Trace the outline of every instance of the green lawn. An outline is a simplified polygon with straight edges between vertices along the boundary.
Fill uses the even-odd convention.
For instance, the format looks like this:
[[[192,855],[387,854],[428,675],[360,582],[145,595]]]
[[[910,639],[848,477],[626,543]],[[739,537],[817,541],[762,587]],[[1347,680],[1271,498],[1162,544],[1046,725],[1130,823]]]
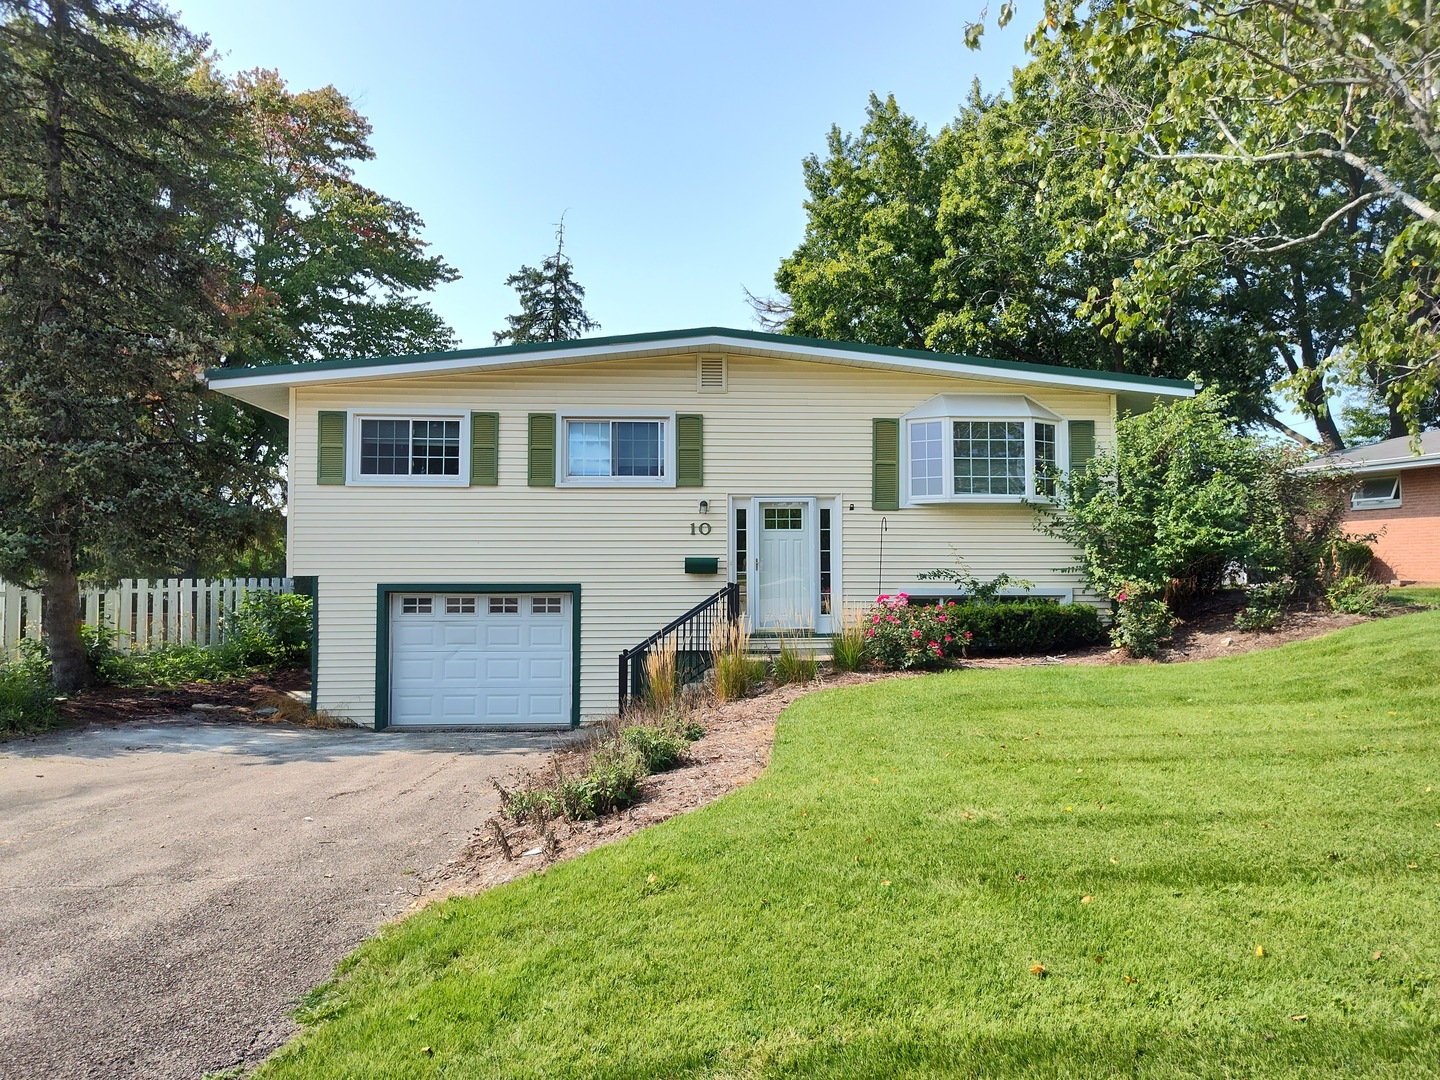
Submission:
[[[261,1070],[262,1077],[493,1077],[1432,1076],[1440,1073],[1440,611],[1363,624],[1312,642],[1209,663],[964,671],[810,695],[783,714],[769,772],[737,795],[527,880],[423,911],[363,946],[305,1010],[310,1029]]]
[[[1388,595],[1392,599],[1419,606],[1440,607],[1440,587],[1411,586],[1392,589]]]

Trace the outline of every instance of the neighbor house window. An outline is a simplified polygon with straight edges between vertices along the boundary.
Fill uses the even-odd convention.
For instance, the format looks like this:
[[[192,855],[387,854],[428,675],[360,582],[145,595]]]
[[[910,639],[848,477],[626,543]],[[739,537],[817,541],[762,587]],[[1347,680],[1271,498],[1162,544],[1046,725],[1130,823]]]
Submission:
[[[1400,477],[1396,475],[1368,477],[1361,480],[1353,492],[1351,499],[1352,508],[1358,510],[1400,507],[1401,503]]]
[[[464,437],[464,421],[459,417],[362,417],[356,419],[358,455],[353,459],[356,478],[362,480],[418,480],[456,483],[462,480],[461,444]]]
[[[670,481],[671,466],[668,443],[668,419],[567,419],[564,424],[565,458],[564,479],[569,482],[605,482],[647,484],[662,484]]]
[[[905,417],[906,491],[910,503],[1011,501],[1052,497],[1062,464],[1060,446],[1062,419],[1019,395],[940,395]]]

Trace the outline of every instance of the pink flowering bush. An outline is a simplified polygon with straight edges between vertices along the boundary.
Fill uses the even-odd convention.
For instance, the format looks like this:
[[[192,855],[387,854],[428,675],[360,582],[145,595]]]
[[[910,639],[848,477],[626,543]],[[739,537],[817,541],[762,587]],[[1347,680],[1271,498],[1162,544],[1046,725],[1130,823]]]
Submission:
[[[930,605],[910,605],[906,593],[880,597],[865,617],[865,646],[867,657],[880,666],[894,670],[936,669],[964,656],[971,634],[955,625],[952,609],[956,607],[954,602]]]

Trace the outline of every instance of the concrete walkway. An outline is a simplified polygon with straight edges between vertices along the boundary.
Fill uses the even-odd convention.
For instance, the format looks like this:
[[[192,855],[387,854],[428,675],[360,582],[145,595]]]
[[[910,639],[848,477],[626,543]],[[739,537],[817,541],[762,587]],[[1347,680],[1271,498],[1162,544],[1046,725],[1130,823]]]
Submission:
[[[194,1077],[258,1061],[296,1030],[288,1012],[302,995],[330,975],[336,962],[384,921],[406,909],[417,889],[416,874],[451,857],[496,805],[490,779],[537,762],[556,737],[505,733],[377,733],[359,730],[317,731],[178,721],[144,726],[93,727],[0,745],[0,1076],[7,1080],[72,1077]]]

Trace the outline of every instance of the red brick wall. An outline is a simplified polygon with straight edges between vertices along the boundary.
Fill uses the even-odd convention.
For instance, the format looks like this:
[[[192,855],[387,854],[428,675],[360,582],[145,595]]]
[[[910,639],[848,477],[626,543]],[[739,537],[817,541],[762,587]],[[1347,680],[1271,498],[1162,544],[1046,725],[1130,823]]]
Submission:
[[[1366,510],[1351,510],[1346,516],[1346,530],[1353,534],[1383,533],[1373,545],[1376,553],[1375,571],[1382,580],[1393,579],[1407,583],[1440,584],[1440,466],[1401,470],[1401,507]]]

